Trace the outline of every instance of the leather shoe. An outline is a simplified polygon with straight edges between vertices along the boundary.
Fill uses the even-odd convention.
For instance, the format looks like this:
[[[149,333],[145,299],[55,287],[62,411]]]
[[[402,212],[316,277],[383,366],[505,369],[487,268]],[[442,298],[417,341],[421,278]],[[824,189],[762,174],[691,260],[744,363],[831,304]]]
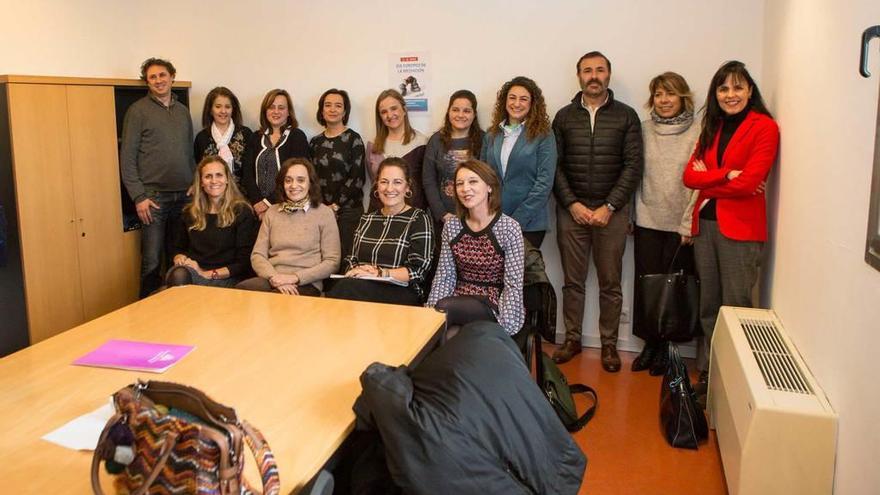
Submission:
[[[570,361],[575,355],[579,354],[582,350],[580,342],[572,340],[566,340],[553,354],[552,359],[555,363],[560,364]]]
[[[618,372],[622,364],[615,345],[602,345],[601,360],[603,369],[608,372]]]
[[[631,371],[636,372],[645,370],[651,367],[656,360],[657,347],[650,343],[646,343],[641,352],[633,361],[631,367]]]
[[[652,376],[658,376],[663,375],[666,373],[669,363],[669,356],[666,345],[663,345],[655,355],[654,361],[650,364],[649,374]]]

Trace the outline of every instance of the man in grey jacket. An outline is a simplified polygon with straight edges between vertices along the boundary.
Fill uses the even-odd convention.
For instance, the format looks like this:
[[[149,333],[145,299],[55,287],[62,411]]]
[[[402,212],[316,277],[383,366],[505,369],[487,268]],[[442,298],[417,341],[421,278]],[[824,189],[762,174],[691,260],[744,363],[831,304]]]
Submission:
[[[602,347],[602,364],[605,371],[614,372],[620,370],[620,360],[616,348],[623,297],[621,289],[622,262],[630,220],[631,199],[640,179],[643,166],[641,127],[638,115],[631,107],[614,99],[613,93],[608,87],[611,76],[611,64],[601,52],[589,52],[580,58],[576,66],[581,90],[569,104],[558,111],[553,123],[559,156],[554,188],[558,206],[557,217],[557,235],[564,275],[563,298],[563,313],[567,340],[552,356],[557,363],[566,362],[580,352],[585,296],[585,287],[591,250],[596,267],[599,287],[599,325]]]
[[[125,114],[120,155],[120,163],[122,180],[135,206],[142,225],[142,252],[140,298],[146,297],[161,285],[161,263],[167,236],[175,222],[179,221],[182,208],[187,203],[187,191],[193,180],[193,130],[191,117],[188,108],[179,102],[171,90],[174,82],[176,71],[170,61],[151,57],[141,65],[141,78],[148,85],[148,94],[131,105]]]

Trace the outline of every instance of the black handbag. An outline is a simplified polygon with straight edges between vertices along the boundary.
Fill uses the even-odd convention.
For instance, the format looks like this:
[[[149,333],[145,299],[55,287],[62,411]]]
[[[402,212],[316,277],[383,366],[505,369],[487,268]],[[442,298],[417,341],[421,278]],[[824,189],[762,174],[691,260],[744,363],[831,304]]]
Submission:
[[[693,449],[697,449],[699,442],[708,438],[708,426],[704,413],[697,403],[695,394],[691,386],[686,366],[679,353],[677,346],[673,343],[669,343],[669,364],[661,386],[660,395],[660,423],[667,441],[674,447]]]
[[[598,397],[594,389],[582,384],[569,384],[562,372],[548,355],[541,350],[541,335],[536,332],[535,337],[537,382],[540,389],[548,400],[565,427],[570,432],[576,432],[582,429],[594,416],[598,403]],[[573,394],[582,394],[592,399],[592,404],[582,415],[578,416]]]
[[[669,273],[641,275],[639,279],[641,322],[640,332],[646,336],[652,336],[657,341],[687,342],[702,334],[699,318],[700,282],[697,277],[682,270],[672,272],[678,252],[678,249],[670,264]]]

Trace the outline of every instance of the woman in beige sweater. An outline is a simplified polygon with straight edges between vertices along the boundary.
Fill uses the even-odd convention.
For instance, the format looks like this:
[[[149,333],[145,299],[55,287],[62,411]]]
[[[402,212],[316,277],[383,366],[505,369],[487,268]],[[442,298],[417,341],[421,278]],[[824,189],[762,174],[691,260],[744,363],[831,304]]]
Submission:
[[[341,257],[339,232],[334,212],[322,202],[322,197],[315,168],[307,159],[293,158],[283,162],[276,179],[276,195],[279,201],[268,208],[262,219],[262,223],[251,256],[251,264],[257,276],[239,283],[237,288],[264,291],[276,291],[284,294],[320,296],[322,288],[322,282],[338,269]]]

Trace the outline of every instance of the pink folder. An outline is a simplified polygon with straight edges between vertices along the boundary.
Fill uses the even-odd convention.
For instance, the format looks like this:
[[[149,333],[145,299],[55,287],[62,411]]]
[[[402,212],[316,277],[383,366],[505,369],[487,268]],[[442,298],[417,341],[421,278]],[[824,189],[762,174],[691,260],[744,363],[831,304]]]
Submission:
[[[143,342],[122,340],[109,340],[98,348],[74,361],[74,365],[101,367],[160,373],[165,371],[175,364],[192,350],[195,346]]]

